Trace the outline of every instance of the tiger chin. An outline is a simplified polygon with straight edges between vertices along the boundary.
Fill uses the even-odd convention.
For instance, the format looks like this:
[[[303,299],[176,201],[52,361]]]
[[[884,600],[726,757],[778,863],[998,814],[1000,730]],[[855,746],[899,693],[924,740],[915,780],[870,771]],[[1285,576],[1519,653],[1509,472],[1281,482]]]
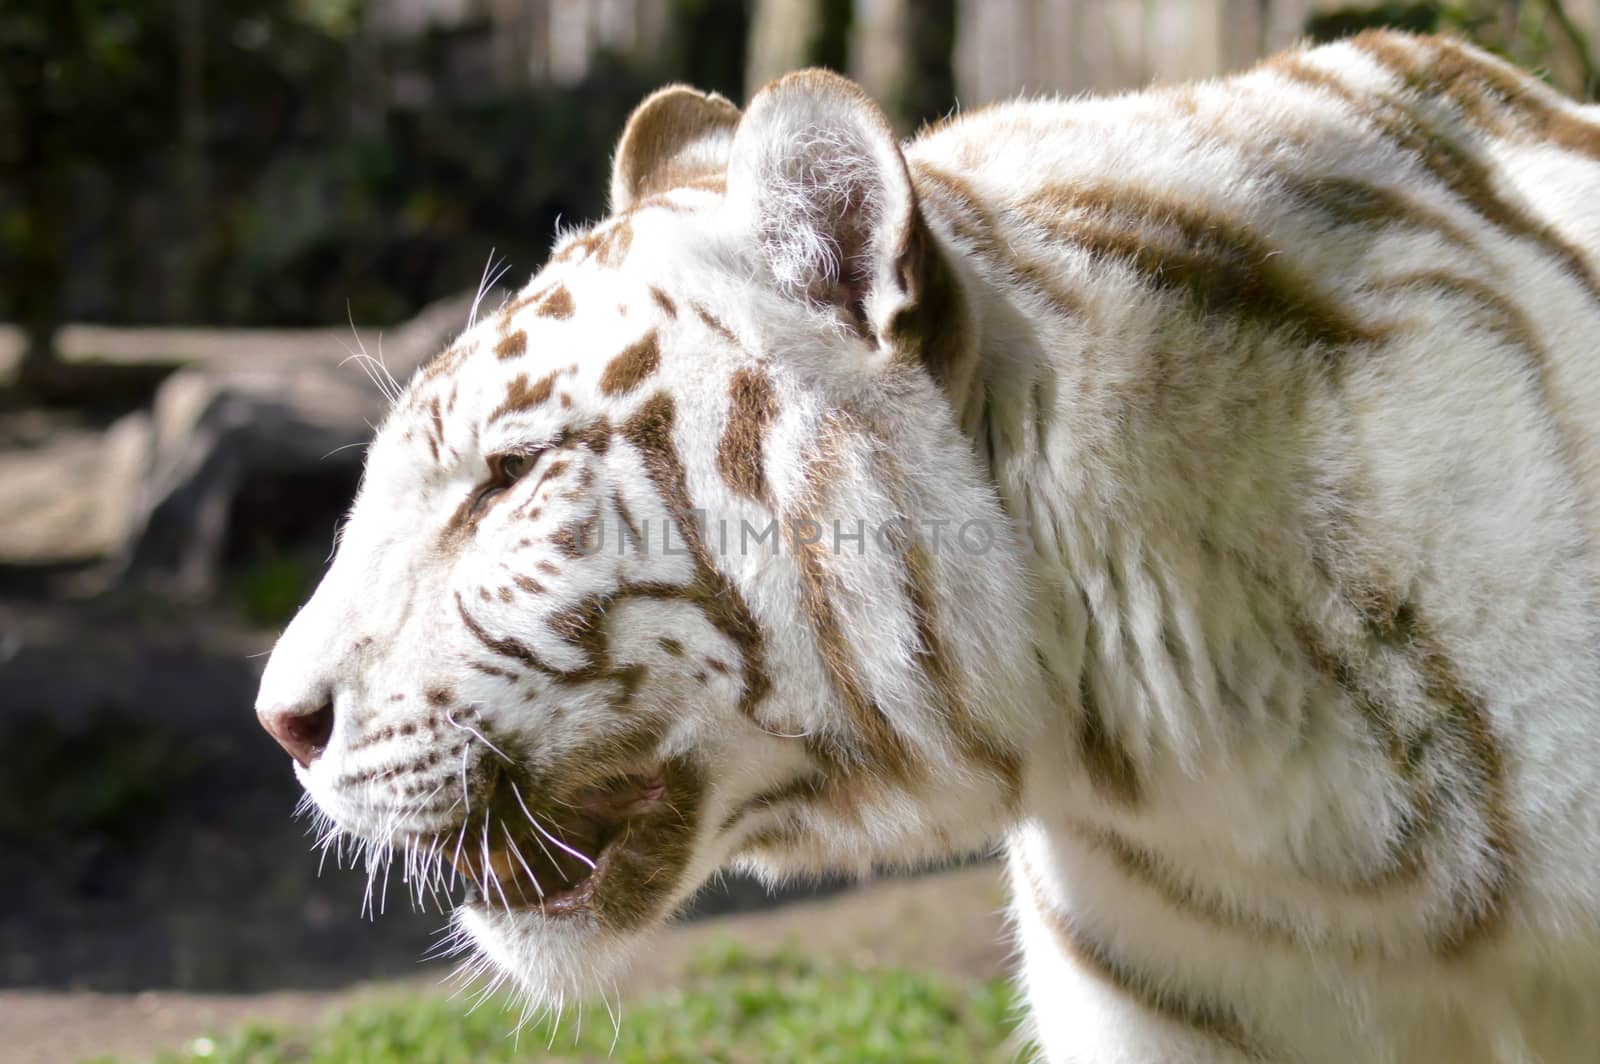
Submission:
[[[419,369],[378,433],[333,565],[268,662],[256,708],[330,827],[402,862],[416,894],[456,885],[458,925],[491,963],[540,1002],[593,993],[710,877],[731,866],[765,877],[910,865],[1005,844],[1033,1036],[1050,1061],[1580,1061],[1600,1045],[1600,573],[1600,119],[1509,66],[1450,39],[1375,34],[1282,55],[1239,77],[1095,100],[1018,102],[951,117],[900,144],[875,104],[844,78],[808,71],[768,84],[745,108],[680,86],[656,92],[630,117],[615,155],[607,219],[564,237],[528,285]]]

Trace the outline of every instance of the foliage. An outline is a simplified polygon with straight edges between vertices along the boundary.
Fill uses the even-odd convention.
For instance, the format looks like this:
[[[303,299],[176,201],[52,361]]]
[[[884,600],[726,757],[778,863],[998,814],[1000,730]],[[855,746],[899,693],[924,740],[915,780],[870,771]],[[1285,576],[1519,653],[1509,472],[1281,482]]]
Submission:
[[[744,95],[745,57],[752,4],[744,0],[670,0],[668,31],[664,46],[660,73],[663,80],[676,79],[705,90],[718,92],[733,100],[742,100]]]
[[[264,626],[281,627],[287,624],[302,603],[306,601],[322,573],[322,567],[303,552],[284,552],[268,548],[231,576],[231,585],[225,598],[234,603],[247,621]]]
[[[791,949],[758,955],[731,943],[716,947],[696,961],[684,985],[627,1008],[619,1028],[597,1002],[584,1007],[581,1023],[574,1009],[558,1024],[536,1021],[511,1037],[512,1017],[492,1003],[474,1011],[469,1002],[439,998],[394,998],[361,1005],[336,1015],[311,1034],[289,1034],[256,1027],[228,1039],[200,1039],[183,1054],[161,1058],[162,1064],[395,1064],[423,1060],[448,1064],[509,1061],[577,1061],[651,1064],[716,1061],[731,1064],[999,1064],[1019,1058],[1014,1026],[1018,1006],[1008,986],[998,979],[965,987],[934,976],[898,970],[860,970],[818,963]]]
[[[1563,0],[1384,0],[1378,3],[1358,3],[1323,10],[1307,18],[1306,33],[1317,41],[1332,40],[1380,26],[1416,32],[1448,32],[1470,39],[1526,68],[1541,72],[1561,90],[1577,98],[1600,99],[1600,77],[1591,44],[1570,16]]]
[[[608,149],[627,112],[660,76],[598,57],[588,79],[575,87],[504,90],[460,68],[466,45],[440,32],[409,41],[381,42],[362,37],[356,0],[157,0],[137,6],[111,0],[8,0],[0,26],[0,319],[21,320],[43,332],[66,318],[135,323],[199,321],[222,325],[320,325],[354,316],[368,324],[399,320],[431,300],[474,285],[492,248],[525,273],[544,259],[557,218],[578,222],[603,207]],[[384,73],[352,76],[371,47]]]
[[[649,83],[641,76],[606,66],[578,88],[533,90],[507,98],[453,103],[390,114],[383,131],[303,143],[263,159],[248,191],[221,218],[217,240],[227,248],[203,280],[208,319],[223,322],[308,324],[353,318],[364,323],[400,320],[428,301],[475,284],[491,253],[524,276],[544,261],[558,219],[569,223],[597,216],[603,205],[610,138]]]

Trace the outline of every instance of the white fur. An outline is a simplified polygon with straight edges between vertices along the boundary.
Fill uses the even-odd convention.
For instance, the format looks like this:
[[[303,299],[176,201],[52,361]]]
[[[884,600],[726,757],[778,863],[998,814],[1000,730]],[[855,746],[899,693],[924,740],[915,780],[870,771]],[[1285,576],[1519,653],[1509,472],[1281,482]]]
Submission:
[[[705,810],[689,864],[655,920],[730,862],[765,875],[914,862],[1008,840],[1028,999],[1044,1056],[1056,1062],[1580,1062],[1600,1044],[1600,625],[1594,556],[1600,525],[1600,305],[1547,246],[1488,222],[1360,113],[1330,93],[1267,68],[1224,82],[1101,100],[1019,103],[960,118],[898,151],[865,98],[826,79],[781,83],[754,102],[728,148],[728,191],[670,193],[677,210],[640,208],[621,266],[555,262],[527,290],[566,286],[575,315],[481,322],[460,339],[461,367],[439,379],[420,378],[381,433],[333,570],[281,641],[262,683],[264,709],[333,698],[339,723],[329,750],[300,777],[343,830],[381,840],[441,830],[459,813],[416,810],[384,779],[435,749],[425,738],[363,747],[358,738],[413,711],[419,691],[446,680],[481,709],[484,742],[457,734],[436,777],[442,797],[465,803],[502,738],[526,764],[566,765],[618,727],[599,691],[546,692],[464,671],[480,649],[464,632],[451,600],[551,551],[492,515],[456,555],[440,553],[438,532],[484,474],[484,456],[545,441],[599,412],[620,425],[658,391],[674,399],[675,443],[695,506],[736,523],[802,507],[826,519],[986,520],[999,534],[988,554],[932,553],[933,608],[977,726],[1023,758],[1019,805],[954,740],[928,672],[897,559],[845,551],[825,556],[829,592],[867,692],[924,771],[908,783],[865,776],[856,804],[755,812],[724,833],[717,825],[752,796],[813,766],[804,739],[854,734],[790,552],[717,555],[716,565],[760,621],[772,689],[749,718],[737,713],[738,676],[699,686],[657,646],[662,637],[731,659],[729,639],[692,610],[634,602],[607,617],[614,655],[652,670],[637,712],[664,723],[661,757],[688,757],[707,773]],[[1037,215],[1048,189],[1139,189],[1237,223],[1378,339],[1332,353],[1231,309],[1202,314],[1134,268],[1071,239],[1104,221],[1090,213]],[[1471,769],[1432,753],[1441,802],[1415,878],[1402,887],[1349,885],[1384,868],[1410,794],[1350,692],[1312,662],[1294,633],[1307,626],[1332,646],[1365,648],[1357,678],[1410,729],[1427,727],[1444,667],[1482,713],[1502,766],[1514,868],[1491,928],[1454,953],[1432,937],[1495,891],[1496,858]],[[1600,164],[1514,129],[1486,135],[1441,102],[1416,97],[1360,48],[1342,44],[1302,55],[1361,99],[1436,115],[1489,169],[1495,194],[1521,206],[1600,273]],[[912,189],[956,279],[978,354],[974,374],[944,389],[878,344],[904,301],[890,255]],[[491,911],[466,917],[466,931],[537,1000],[596,990],[638,942],[603,926]],[[543,625],[552,608],[630,581],[690,579],[688,559],[658,555],[566,562],[549,599],[475,602],[487,623],[557,659],[572,652]],[[730,492],[717,461],[738,370],[766,373],[779,410],[763,438],[770,505]],[[1330,226],[1286,192],[1291,177],[1375,185],[1443,224]],[[614,444],[584,499],[551,502],[551,523],[620,494],[643,520],[668,519],[639,454]],[[1414,641],[1367,642],[1347,580],[1371,578],[1418,610],[1434,659]],[[1085,689],[1138,774],[1136,801],[1107,793],[1080,741]],[[661,371],[632,394],[603,399],[595,386],[610,357],[651,328],[660,334]],[[570,411],[549,405],[486,425],[511,381],[573,364]],[[865,336],[840,326],[841,226],[866,223]],[[1481,302],[1424,279],[1439,270],[1498,294],[1526,324],[1537,361]],[[456,388],[443,462],[419,445],[431,398]],[[1064,945],[1062,926],[1082,931],[1116,960],[1122,983]],[[937,175],[964,182],[994,225],[983,241]],[[1130,875],[1110,838],[1155,856],[1163,876]],[[834,450],[828,497],[807,496],[823,440]],[[795,840],[787,852],[748,848],[758,829],[785,826]],[[503,361],[491,349],[508,328],[527,331],[527,355]],[[1236,1042],[1192,1021],[1198,1003],[1243,1033]],[[1175,221],[1156,219],[1139,239],[1170,250]],[[689,308],[700,306],[738,338],[733,345]],[[675,317],[652,303],[650,285],[671,295]],[[365,768],[378,774],[363,788],[337,782]],[[1175,889],[1211,908],[1173,904]]]

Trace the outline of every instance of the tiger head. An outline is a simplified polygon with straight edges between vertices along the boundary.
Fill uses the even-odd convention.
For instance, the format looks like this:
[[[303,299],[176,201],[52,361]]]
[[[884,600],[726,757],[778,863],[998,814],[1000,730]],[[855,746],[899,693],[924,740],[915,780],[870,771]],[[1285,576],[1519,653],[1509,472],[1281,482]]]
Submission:
[[[415,893],[463,878],[468,899],[455,910],[461,934],[538,999],[588,991],[718,869],[736,865],[770,878],[819,869],[856,870],[983,846],[1016,810],[1034,703],[1024,551],[951,399],[975,371],[973,324],[956,267],[936,246],[884,117],[849,81],[805,72],[763,89],[743,115],[724,99],[674,87],[646,99],[629,121],[615,157],[609,219],[559,242],[549,263],[523,291],[419,369],[371,445],[362,485],[325,578],[278,642],[262,680],[256,712],[295,759],[297,775],[332,829],[402,861]]]

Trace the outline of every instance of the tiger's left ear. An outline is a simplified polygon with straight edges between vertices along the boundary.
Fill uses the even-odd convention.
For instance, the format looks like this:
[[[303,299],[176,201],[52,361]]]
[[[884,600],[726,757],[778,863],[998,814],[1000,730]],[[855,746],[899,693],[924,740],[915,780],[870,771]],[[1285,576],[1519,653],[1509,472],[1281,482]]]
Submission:
[[[907,165],[884,113],[853,82],[827,71],[808,70],[786,76],[762,89],[751,102],[734,138],[724,207],[739,230],[754,235],[778,286],[816,306],[833,309],[857,334],[883,348],[901,349],[927,287],[924,268],[935,251],[920,217]]]
[[[734,130],[740,121],[740,112],[728,99],[714,93],[706,94],[680,84],[657,90],[636,107],[627,122],[614,156],[610,190],[611,213],[623,212],[642,199],[708,177],[721,177],[726,167]]]

